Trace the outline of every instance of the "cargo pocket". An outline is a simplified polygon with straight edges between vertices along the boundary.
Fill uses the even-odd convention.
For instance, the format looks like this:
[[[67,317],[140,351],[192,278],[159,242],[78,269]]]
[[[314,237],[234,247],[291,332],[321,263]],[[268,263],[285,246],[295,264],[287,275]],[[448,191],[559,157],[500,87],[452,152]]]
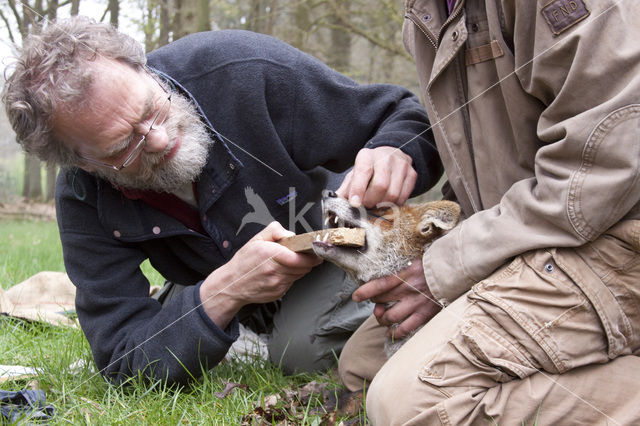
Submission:
[[[607,354],[609,359],[628,354],[638,347],[638,338],[634,328],[640,326],[638,284],[640,277],[639,255],[628,256],[630,252],[619,245],[617,241],[605,235],[595,241],[577,249],[558,249],[553,253],[555,261],[573,280],[590,301],[600,321],[607,347]]]
[[[578,366],[607,361],[607,342],[599,316],[582,290],[566,272],[556,262],[552,253],[544,249],[521,255],[503,271],[477,284],[469,295],[470,300],[475,300],[483,314],[478,321],[492,323],[492,329],[510,343],[522,349],[534,366],[550,373],[562,373]]]
[[[469,306],[463,314],[456,334],[449,342],[428,358],[419,374],[420,379],[436,386],[474,386],[489,387],[517,378],[526,378],[540,369],[553,374],[565,372],[581,365],[607,361],[607,344],[599,318],[586,296],[567,274],[556,263],[550,251],[540,250],[522,255],[481,282],[475,285],[467,295]]]
[[[515,378],[524,378],[537,371],[536,367],[518,345],[507,340],[485,323],[470,320],[466,320],[457,334],[431,357],[427,361],[419,372],[419,378],[424,381],[440,388],[446,392],[446,387],[492,387],[499,383],[509,382]],[[472,313],[474,309],[470,309],[468,313]]]

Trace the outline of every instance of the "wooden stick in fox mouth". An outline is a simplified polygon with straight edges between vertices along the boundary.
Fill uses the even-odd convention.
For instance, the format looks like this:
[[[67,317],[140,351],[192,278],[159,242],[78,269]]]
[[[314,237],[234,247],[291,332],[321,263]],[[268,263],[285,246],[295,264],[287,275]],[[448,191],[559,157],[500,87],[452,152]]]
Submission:
[[[343,227],[339,228],[334,228],[315,231],[284,238],[277,242],[281,244],[293,251],[311,253],[313,252],[312,245],[313,241],[323,241],[330,244],[338,246],[355,247],[363,247],[365,243],[365,230],[362,228],[350,228]]]

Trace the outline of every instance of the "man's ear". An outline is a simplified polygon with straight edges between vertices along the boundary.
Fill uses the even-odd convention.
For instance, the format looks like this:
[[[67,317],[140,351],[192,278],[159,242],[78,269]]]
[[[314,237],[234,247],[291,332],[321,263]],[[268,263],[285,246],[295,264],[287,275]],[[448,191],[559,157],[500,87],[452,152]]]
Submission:
[[[418,225],[418,232],[425,237],[438,234],[442,231],[448,231],[454,228],[458,222],[460,215],[460,208],[456,203],[443,200],[429,203]]]

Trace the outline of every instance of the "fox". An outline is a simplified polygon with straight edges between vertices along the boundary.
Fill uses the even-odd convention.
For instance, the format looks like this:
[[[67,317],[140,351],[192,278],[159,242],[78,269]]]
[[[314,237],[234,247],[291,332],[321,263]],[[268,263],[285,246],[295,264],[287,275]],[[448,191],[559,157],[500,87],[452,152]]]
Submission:
[[[322,194],[321,208],[324,228],[344,227],[353,228],[363,228],[365,232],[365,243],[363,247],[355,247],[337,246],[321,240],[312,242],[313,251],[316,255],[342,268],[357,285],[361,285],[374,279],[396,274],[417,259],[421,259],[425,251],[433,241],[445,234],[456,226],[460,217],[460,206],[455,202],[443,200],[401,205],[380,205],[374,209],[352,207],[346,199],[329,190],[325,190]],[[388,339],[385,343],[385,353],[389,358],[410,336],[400,339]]]

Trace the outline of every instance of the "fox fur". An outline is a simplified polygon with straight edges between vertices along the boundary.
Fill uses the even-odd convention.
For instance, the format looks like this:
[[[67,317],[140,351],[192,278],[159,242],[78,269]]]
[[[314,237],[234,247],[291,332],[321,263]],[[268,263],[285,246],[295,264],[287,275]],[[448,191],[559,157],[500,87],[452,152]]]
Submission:
[[[353,247],[335,246],[323,241],[313,242],[313,249],[316,254],[343,269],[358,286],[374,279],[395,274],[409,265],[413,261],[420,259],[431,242],[443,235],[457,225],[461,210],[456,203],[444,200],[399,206],[394,205],[370,209],[352,207],[346,199],[339,197],[333,191],[323,191],[322,209],[325,227],[357,227],[365,229],[366,241],[363,247]],[[396,339],[392,342],[387,340],[385,350],[388,356],[395,352],[406,339]]]

